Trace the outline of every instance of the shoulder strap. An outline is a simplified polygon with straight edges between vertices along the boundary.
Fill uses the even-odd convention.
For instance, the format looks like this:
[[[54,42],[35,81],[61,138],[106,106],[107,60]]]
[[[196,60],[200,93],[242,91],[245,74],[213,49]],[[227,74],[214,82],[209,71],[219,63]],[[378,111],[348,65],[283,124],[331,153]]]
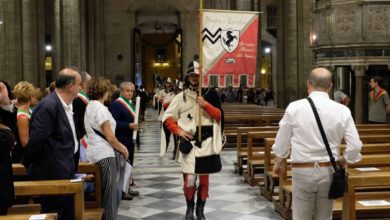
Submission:
[[[104,134],[101,132],[91,127],[96,134],[108,142]],[[120,154],[121,154],[117,149],[113,148],[114,150],[115,151],[119,153]],[[129,159],[125,160],[130,164],[130,160]]]
[[[102,138],[107,141],[107,140],[104,134],[99,131],[95,129],[91,126],[91,127],[96,134]]]
[[[307,97],[307,99],[309,102],[315,116],[320,132],[326,147],[326,149],[330,158],[330,161],[335,171],[338,170],[337,165],[336,167],[335,159],[331,151],[326,135],[323,128],[322,124],[315,106],[311,98],[309,97]]]

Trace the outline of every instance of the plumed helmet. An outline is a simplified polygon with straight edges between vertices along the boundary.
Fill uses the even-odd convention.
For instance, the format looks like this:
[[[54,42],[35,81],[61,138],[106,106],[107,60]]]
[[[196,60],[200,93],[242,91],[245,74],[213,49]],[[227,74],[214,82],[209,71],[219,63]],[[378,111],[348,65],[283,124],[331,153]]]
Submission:
[[[192,62],[188,64],[186,74],[186,76],[193,74],[195,74],[199,75],[199,63],[196,61],[192,61]]]

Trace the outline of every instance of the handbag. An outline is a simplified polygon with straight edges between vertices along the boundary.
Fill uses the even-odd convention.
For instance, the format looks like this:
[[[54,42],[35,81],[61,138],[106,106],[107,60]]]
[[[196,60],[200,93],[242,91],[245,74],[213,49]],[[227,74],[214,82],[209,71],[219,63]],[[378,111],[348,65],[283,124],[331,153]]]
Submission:
[[[313,111],[322,137],[326,147],[326,149],[330,158],[330,161],[334,170],[333,177],[333,178],[328,195],[329,200],[330,199],[336,199],[343,196],[347,189],[347,179],[345,171],[345,169],[336,165],[335,159],[330,149],[329,144],[327,139],[321,122],[318,113],[312,100],[309,96],[307,99],[309,102]]]
[[[193,146],[192,145],[190,141],[188,141],[183,138],[181,138],[179,142],[179,149],[181,153],[186,154],[190,153],[190,150],[191,152]]]

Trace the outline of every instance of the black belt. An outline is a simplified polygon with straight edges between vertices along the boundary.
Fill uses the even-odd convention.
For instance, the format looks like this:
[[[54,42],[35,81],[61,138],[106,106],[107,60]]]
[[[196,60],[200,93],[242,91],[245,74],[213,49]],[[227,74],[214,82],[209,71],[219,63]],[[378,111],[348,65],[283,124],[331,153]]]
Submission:
[[[198,146],[196,147],[201,148],[201,142],[213,136],[213,126],[201,126],[201,140],[199,143],[199,137],[198,139],[199,134],[198,127],[197,128],[195,135],[193,136],[195,140],[195,146]]]

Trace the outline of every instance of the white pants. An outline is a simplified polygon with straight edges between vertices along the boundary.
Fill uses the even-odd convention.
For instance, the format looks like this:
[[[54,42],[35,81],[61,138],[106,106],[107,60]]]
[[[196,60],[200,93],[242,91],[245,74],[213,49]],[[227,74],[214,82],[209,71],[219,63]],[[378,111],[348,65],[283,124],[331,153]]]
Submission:
[[[292,188],[293,186],[292,195],[292,210],[293,220],[332,220],[332,214],[333,204],[334,200],[328,200],[328,194],[329,190],[332,179],[333,169],[331,166],[327,167],[320,167],[316,166],[312,168],[292,168]]]

